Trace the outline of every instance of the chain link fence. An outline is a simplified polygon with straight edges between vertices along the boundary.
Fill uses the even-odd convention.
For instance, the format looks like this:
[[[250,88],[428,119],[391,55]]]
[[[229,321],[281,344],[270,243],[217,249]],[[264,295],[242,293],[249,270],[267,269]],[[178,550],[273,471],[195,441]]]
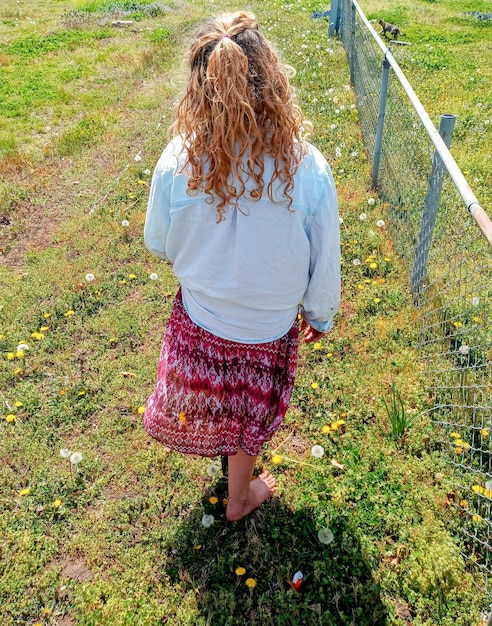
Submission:
[[[350,0],[332,2],[330,31],[337,30],[348,54],[366,151],[373,158],[377,153],[379,160],[377,187],[381,200],[386,204],[387,222],[392,232],[395,250],[408,268],[409,275],[419,279],[411,286],[420,321],[419,346],[426,381],[434,399],[433,419],[441,436],[444,451],[452,469],[455,486],[453,497],[463,519],[461,547],[463,556],[482,570],[487,588],[492,572],[492,382],[492,249],[464,203],[463,196],[445,167],[435,169],[438,161],[430,135],[398,78],[390,71],[381,145],[377,145],[378,128],[381,124],[381,94],[384,90],[385,47],[357,5]],[[435,213],[426,211],[432,187],[442,189],[436,198]]]

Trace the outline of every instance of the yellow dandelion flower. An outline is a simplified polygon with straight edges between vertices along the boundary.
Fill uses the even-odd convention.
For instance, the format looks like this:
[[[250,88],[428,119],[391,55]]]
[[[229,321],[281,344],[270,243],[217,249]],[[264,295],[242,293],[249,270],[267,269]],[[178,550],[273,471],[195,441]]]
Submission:
[[[484,489],[483,495],[488,498],[491,499],[492,499],[492,491],[488,490],[489,489]]]
[[[474,322],[478,322],[480,318],[477,316],[473,316],[472,319]]]
[[[8,353],[7,354],[7,360],[11,360],[15,359],[15,353],[11,352],[10,352]]]
[[[329,358],[333,357],[333,353],[332,352],[328,352],[330,353],[327,353],[327,357]]]
[[[473,485],[471,489],[476,493],[481,494],[485,493],[484,492],[484,487],[483,487],[479,485]]]
[[[454,438],[458,438],[460,437],[459,433],[455,432],[451,432],[450,435],[450,436]]]
[[[124,285],[125,284],[127,283],[126,279],[122,279],[120,282],[120,284]]]
[[[384,259],[386,262],[390,262],[391,260],[391,258],[389,257],[384,257]]]
[[[16,401],[18,402],[15,402],[14,406],[17,408],[21,408],[23,405],[24,404],[20,401]]]
[[[311,386],[311,388],[315,390],[319,388],[319,387],[318,383],[314,382],[312,382],[310,386]]]
[[[460,446],[462,446],[464,442],[460,439],[456,439],[455,441],[455,445]]]
[[[15,353],[15,357],[19,359],[24,358],[25,356],[25,352],[23,350],[19,350]]]
[[[275,454],[271,457],[271,462],[276,465],[278,465],[283,461],[282,456]]]
[[[45,616],[49,616],[51,613],[50,609],[48,607],[44,607],[42,610],[43,615]]]
[[[69,310],[67,311],[63,314],[65,318],[66,317],[69,317],[74,315],[75,313],[75,311],[73,310]]]
[[[39,341],[44,338],[44,334],[40,332],[34,332],[30,334],[31,338],[37,341]]]
[[[80,396],[82,396],[86,395],[86,390],[82,390],[80,391],[79,391],[77,395]]]
[[[341,419],[340,419],[335,423],[337,423],[339,427],[340,426],[344,425],[346,423],[345,420]],[[347,414],[342,414],[345,415]]]
[[[366,279],[364,280],[365,284],[371,284],[372,281],[370,279]]]
[[[62,501],[60,499],[56,499],[53,503],[53,506],[57,508],[62,504]]]
[[[246,569],[243,567],[237,567],[235,571],[236,575],[241,576],[245,574],[246,573]]]
[[[326,434],[326,433],[330,433],[331,429],[330,425],[324,425],[322,428],[322,432]]]
[[[483,520],[481,516],[476,514],[472,516],[473,521],[476,522],[482,522]]]
[[[47,326],[41,326],[39,330],[39,331],[44,333],[45,332],[49,330],[49,327]]]
[[[483,430],[480,430],[480,435],[483,437],[488,437],[489,435],[489,431],[485,429],[481,429]]]
[[[462,454],[463,450],[464,449],[460,447],[456,447],[455,452],[458,454]]]
[[[376,304],[380,302],[380,298],[376,297],[375,299],[374,297],[374,301]]]
[[[19,494],[21,496],[25,496],[30,494],[30,488],[25,488],[21,490],[20,489]]]
[[[138,409],[138,414],[140,415],[144,414],[145,410],[145,406],[139,406]]]
[[[197,545],[195,547],[196,550],[200,550],[202,546],[201,544]]]
[[[370,268],[373,269],[377,269],[378,266],[377,263],[373,262],[372,261],[369,265]]]
[[[137,276],[133,273],[132,273],[128,275],[128,278],[131,279],[135,279],[136,277]]]
[[[209,502],[213,505],[217,504],[218,502],[218,498],[214,496],[213,496],[209,498]]]
[[[256,585],[257,584],[255,579],[251,578],[247,578],[249,579],[246,579],[245,584],[250,588],[254,588]]]
[[[465,450],[469,450],[470,448],[470,444],[466,442],[465,441],[462,445],[463,449]]]
[[[461,500],[460,505],[461,508],[467,508],[468,502],[467,504],[467,500]]]
[[[318,351],[322,349],[322,344],[319,342],[315,342],[313,346],[313,349],[316,351]]]
[[[13,414],[8,414],[7,416],[6,414],[5,420],[9,423],[14,422],[16,418],[17,417]]]
[[[44,313],[43,316],[45,319],[49,319],[51,316],[51,314],[49,313]]]

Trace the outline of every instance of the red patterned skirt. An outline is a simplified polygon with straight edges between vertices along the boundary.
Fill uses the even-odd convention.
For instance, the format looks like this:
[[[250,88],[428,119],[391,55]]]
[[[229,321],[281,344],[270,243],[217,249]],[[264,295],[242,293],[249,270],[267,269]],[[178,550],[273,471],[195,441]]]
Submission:
[[[178,292],[166,330],[162,346],[155,390],[147,401],[144,416],[144,426],[147,433],[166,446],[183,453],[205,456],[234,455],[240,446],[249,455],[257,455],[265,442],[270,440],[282,422],[288,407],[294,383],[297,363],[298,333],[297,320],[286,335],[275,341],[257,344],[238,343],[220,338],[196,325],[188,316]]]

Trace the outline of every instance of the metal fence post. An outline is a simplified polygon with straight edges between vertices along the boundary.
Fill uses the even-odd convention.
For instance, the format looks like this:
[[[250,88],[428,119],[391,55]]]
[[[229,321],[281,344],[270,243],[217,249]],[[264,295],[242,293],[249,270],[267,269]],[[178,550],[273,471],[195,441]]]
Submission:
[[[390,65],[385,55],[383,63],[383,68],[380,98],[378,118],[376,131],[372,173],[372,188],[376,189],[378,180],[383,130],[386,109]]]
[[[411,292],[415,300],[419,295],[426,272],[427,261],[431,243],[437,214],[437,210],[446,168],[439,154],[436,150],[433,156],[431,173],[422,216],[418,242],[416,249],[411,281]],[[456,119],[454,115],[445,114],[441,116],[440,120],[439,133],[447,147],[451,146],[452,135]]]
[[[351,18],[350,41],[350,50],[349,59],[350,69],[351,83],[354,84],[355,64],[356,53],[355,49],[356,41],[356,10],[355,6],[352,1],[351,6]]]
[[[330,13],[329,32],[329,36],[331,37],[334,35],[335,31],[338,32],[339,20],[339,2],[342,0],[332,0],[331,5]]]

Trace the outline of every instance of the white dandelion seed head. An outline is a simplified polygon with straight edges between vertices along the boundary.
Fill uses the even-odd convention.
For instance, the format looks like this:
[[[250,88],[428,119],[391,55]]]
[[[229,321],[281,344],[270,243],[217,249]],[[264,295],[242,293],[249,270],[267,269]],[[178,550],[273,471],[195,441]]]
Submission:
[[[371,197],[369,199],[368,197],[367,203],[368,205],[373,206],[375,203],[375,199]]]
[[[136,162],[140,162],[142,159],[140,152],[138,153],[136,154],[138,155],[135,155],[134,159]]]
[[[355,151],[351,153],[351,156],[354,158],[358,156],[358,152],[356,151]]]
[[[480,298],[476,296],[471,299],[471,304],[474,306],[478,306],[480,303]]]
[[[61,449],[60,451],[60,455],[64,458],[68,458],[70,457],[72,453],[71,450],[67,449]]]
[[[318,540],[322,543],[326,545],[328,545],[333,542],[334,538],[334,534],[333,533],[329,528],[325,527],[321,528],[318,532]]]
[[[219,471],[219,466],[215,464],[210,464],[207,469],[207,472],[208,476],[212,477],[216,475]]]
[[[83,455],[79,452],[73,452],[70,456],[70,461],[72,465],[77,465],[82,461],[83,457]]]
[[[24,352],[29,350],[29,346],[25,343],[20,343],[17,347],[17,351],[20,352]]]
[[[125,219],[126,220],[122,220],[121,225],[124,227],[128,227],[129,225],[129,221]]]
[[[214,516],[212,515],[204,514],[202,517],[201,521],[202,525],[206,528],[208,528],[212,526],[214,522]]]
[[[93,282],[95,278],[94,274],[90,273],[87,273],[85,276],[85,280],[88,282]]]
[[[365,221],[367,218],[367,214],[363,213],[362,212],[359,216],[359,218],[361,221]]]
[[[355,266],[357,266],[361,264],[361,263],[360,259],[356,258],[355,257],[352,261],[352,264]]]
[[[466,355],[468,355],[470,351],[470,349],[468,345],[462,344],[458,350],[461,354]]]
[[[158,274],[154,272],[150,274],[149,277],[152,280],[157,280],[158,278]]]
[[[319,458],[321,459],[324,455],[324,448],[320,445],[314,445],[311,449],[311,453],[315,458]]]
[[[331,124],[330,128],[333,130],[336,129],[336,124]]]
[[[145,175],[149,176],[151,173],[150,169],[145,169],[144,172]]]
[[[382,228],[385,224],[384,220],[378,220],[376,224],[379,228]]]

